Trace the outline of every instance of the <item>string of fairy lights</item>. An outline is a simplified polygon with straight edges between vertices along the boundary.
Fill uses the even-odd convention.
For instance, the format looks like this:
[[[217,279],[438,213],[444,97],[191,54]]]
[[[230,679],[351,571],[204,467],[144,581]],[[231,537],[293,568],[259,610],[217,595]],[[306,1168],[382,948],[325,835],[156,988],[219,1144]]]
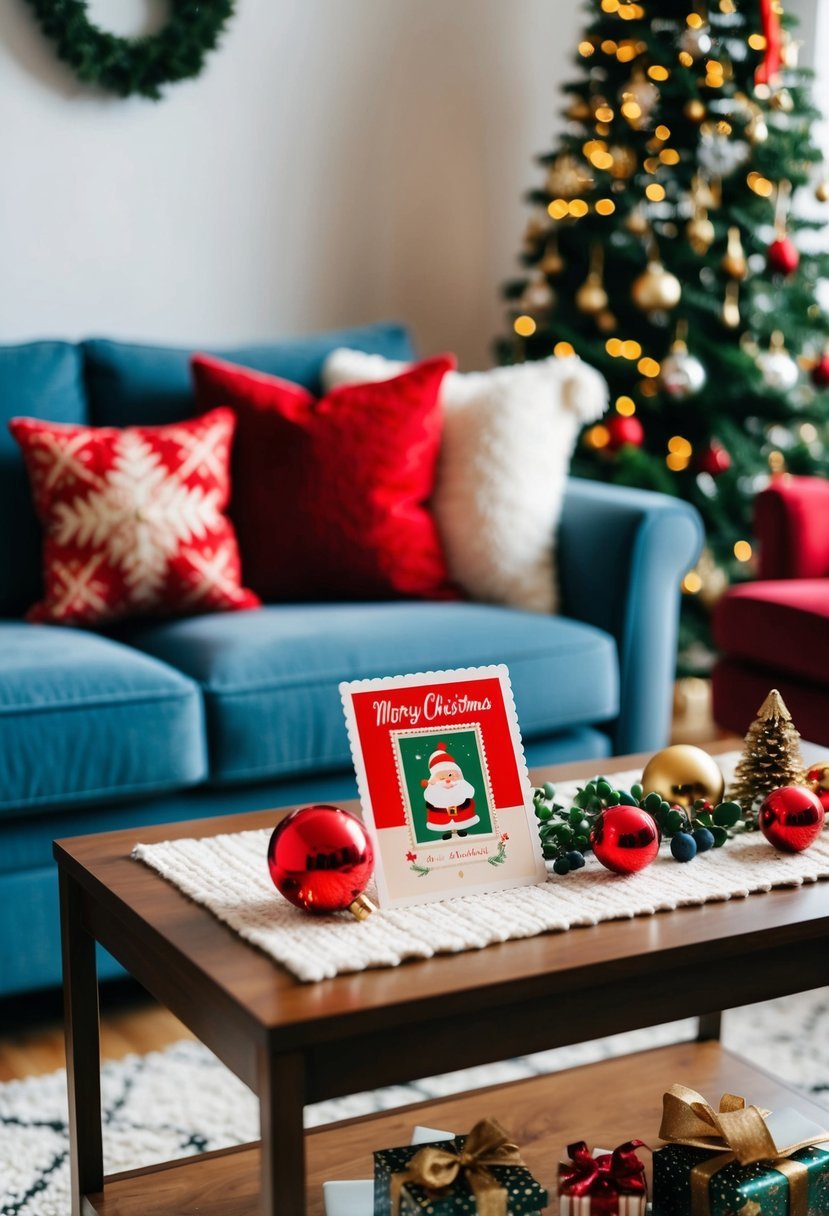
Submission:
[[[781,114],[795,107],[788,89],[757,74],[751,95],[733,88],[733,63],[727,54],[717,57],[704,0],[699,0],[684,18],[678,17],[673,62],[667,54],[656,63],[653,46],[620,30],[616,37],[587,36],[577,45],[580,58],[596,63],[606,57],[631,66],[630,78],[614,97],[601,95],[606,71],[590,74],[589,97],[575,96],[566,114],[586,132],[579,155],[571,147],[554,157],[547,172],[545,205],[536,207],[526,228],[525,247],[536,272],[523,287],[512,322],[516,338],[527,341],[546,329],[555,301],[553,282],[565,268],[557,237],[560,224],[572,226],[587,218],[609,219],[618,212],[622,191],[639,190],[638,201],[631,207],[627,198],[624,227],[645,244],[646,267],[631,283],[631,300],[654,326],[675,331],[673,343],[659,359],[644,349],[640,341],[621,332],[603,281],[605,240],[596,236],[593,222],[587,277],[574,293],[575,308],[592,318],[608,356],[634,366],[639,379],[633,390],[616,395],[611,415],[585,432],[584,443],[593,450],[616,450],[627,442],[641,447],[646,434],[637,416],[637,400],[663,394],[676,401],[699,392],[708,380],[705,366],[687,347],[687,322],[670,319],[682,297],[682,284],[663,264],[652,217],[673,207],[673,222],[661,225],[661,234],[679,235],[677,224],[685,215],[684,233],[691,250],[705,260],[719,236],[709,216],[722,205],[722,177],[740,171],[749,191],[771,204],[775,237],[766,250],[765,269],[785,279],[797,271],[800,256],[787,231],[792,183],[785,179],[775,182],[750,164],[750,146],[764,144],[770,134],[762,102]],[[660,87],[679,69],[697,71],[700,96],[690,96],[682,105],[682,118],[699,128],[701,141],[735,145],[734,163],[694,173],[689,194],[679,200],[659,176],[680,164],[684,154],[672,143],[673,132],[659,113]],[[817,389],[829,386],[829,353],[793,361],[779,329],[772,332],[767,349],[760,350],[746,325],[739,344],[754,357],[766,385],[780,391],[792,388],[805,367]],[[719,319],[725,329],[735,331],[743,326],[740,289],[751,270],[738,224],[731,224],[718,265],[724,284]],[[678,433],[667,440],[663,464],[674,474],[692,468],[714,479],[731,467],[731,455],[717,440],[698,453],[686,437]],[[601,0],[601,11],[626,23],[645,19],[645,4]],[[796,68],[798,45],[782,29],[781,65]],[[753,53],[767,52],[768,42],[765,34],[752,31],[743,40]],[[740,539],[733,546],[734,559],[745,563],[753,558],[750,542]],[[571,340],[559,339],[552,344],[552,354],[566,358],[577,353]],[[768,459],[772,473],[786,469],[782,452],[772,451]],[[699,574],[691,571],[682,587],[691,594],[701,589]],[[736,0],[717,0],[717,8],[726,17],[737,12]],[[817,428],[805,422],[800,431],[805,442],[817,439]],[[633,143],[644,144],[641,154],[623,138],[624,129],[641,134]],[[815,192],[822,201],[829,201],[829,183],[821,183]],[[735,148],[750,145],[741,163]],[[777,17],[782,10],[778,0],[771,0]]]

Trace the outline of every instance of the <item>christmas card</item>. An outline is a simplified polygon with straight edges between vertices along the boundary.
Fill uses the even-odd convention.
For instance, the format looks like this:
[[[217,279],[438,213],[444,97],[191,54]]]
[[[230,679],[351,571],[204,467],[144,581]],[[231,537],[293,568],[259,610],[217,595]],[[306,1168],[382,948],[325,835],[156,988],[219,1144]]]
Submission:
[[[377,895],[382,907],[397,907],[546,881],[546,872],[537,833],[531,791],[507,668],[502,665],[348,682],[340,685],[364,818],[375,840]]]

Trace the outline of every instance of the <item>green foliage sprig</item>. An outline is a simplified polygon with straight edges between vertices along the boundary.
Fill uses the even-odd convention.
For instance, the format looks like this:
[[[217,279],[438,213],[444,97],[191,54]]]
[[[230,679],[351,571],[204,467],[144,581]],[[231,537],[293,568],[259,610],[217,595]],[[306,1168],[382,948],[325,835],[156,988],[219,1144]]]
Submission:
[[[154,100],[160,99],[162,85],[197,76],[202,71],[206,55],[215,48],[224,26],[234,11],[234,0],[172,0],[169,21],[156,34],[137,38],[121,37],[100,28],[89,20],[87,0],[28,0],[43,31],[56,45],[58,55],[83,83],[99,87],[125,97],[135,93]]]
[[[555,872],[562,875],[583,865],[584,852],[591,851],[590,834],[600,813],[608,808],[616,806],[635,806],[647,811],[657,823],[663,840],[670,841],[681,835],[695,835],[702,830],[711,835],[706,844],[700,843],[700,853],[708,847],[723,847],[734,830],[744,830],[741,807],[735,802],[724,802],[714,806],[707,800],[699,799],[688,809],[673,805],[654,792],[646,794],[641,784],[636,783],[628,790],[614,788],[607,779],[599,777],[579,789],[569,807],[556,802],[554,786],[548,782],[533,791],[534,806],[543,853],[546,860],[553,862]]]

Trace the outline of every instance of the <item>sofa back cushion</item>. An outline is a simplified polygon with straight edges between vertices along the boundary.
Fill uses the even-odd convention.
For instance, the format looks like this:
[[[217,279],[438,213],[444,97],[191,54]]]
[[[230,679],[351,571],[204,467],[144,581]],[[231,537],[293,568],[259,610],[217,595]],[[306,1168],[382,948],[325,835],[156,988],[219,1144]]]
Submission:
[[[41,531],[35,513],[21,451],[8,430],[8,422],[13,416],[24,415],[63,423],[84,424],[89,420],[83,384],[81,352],[74,344],[56,341],[41,341],[24,344],[0,346],[0,617],[20,615],[40,594],[42,585],[41,566]]]
[[[321,392],[320,375],[324,359],[339,346],[347,346],[395,359],[408,360],[414,356],[408,332],[397,324],[377,324],[270,343],[231,348],[154,346],[99,339],[83,342],[86,383],[92,424],[100,426],[154,425],[181,421],[195,413],[189,361],[194,350],[199,349],[223,359],[294,382],[317,394]],[[15,408],[14,413],[31,412]]]

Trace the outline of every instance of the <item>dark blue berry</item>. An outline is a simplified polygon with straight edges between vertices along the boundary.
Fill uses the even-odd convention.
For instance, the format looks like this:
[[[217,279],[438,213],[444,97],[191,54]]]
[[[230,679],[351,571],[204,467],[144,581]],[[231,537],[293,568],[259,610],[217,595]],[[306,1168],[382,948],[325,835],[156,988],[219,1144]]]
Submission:
[[[566,856],[561,856],[555,859],[553,867],[555,873],[559,875],[565,875],[569,873],[571,868],[570,864]]]
[[[697,848],[697,852],[702,853],[707,851],[714,847],[715,841],[714,837],[711,831],[704,827],[700,827],[694,830],[693,835]]]
[[[571,869],[581,869],[585,864],[585,860],[583,854],[577,850],[573,850],[568,852],[565,856],[569,864]]]
[[[675,859],[680,862],[687,862],[693,859],[697,853],[697,844],[693,836],[687,832],[678,832],[673,837],[670,845],[672,854]]]

